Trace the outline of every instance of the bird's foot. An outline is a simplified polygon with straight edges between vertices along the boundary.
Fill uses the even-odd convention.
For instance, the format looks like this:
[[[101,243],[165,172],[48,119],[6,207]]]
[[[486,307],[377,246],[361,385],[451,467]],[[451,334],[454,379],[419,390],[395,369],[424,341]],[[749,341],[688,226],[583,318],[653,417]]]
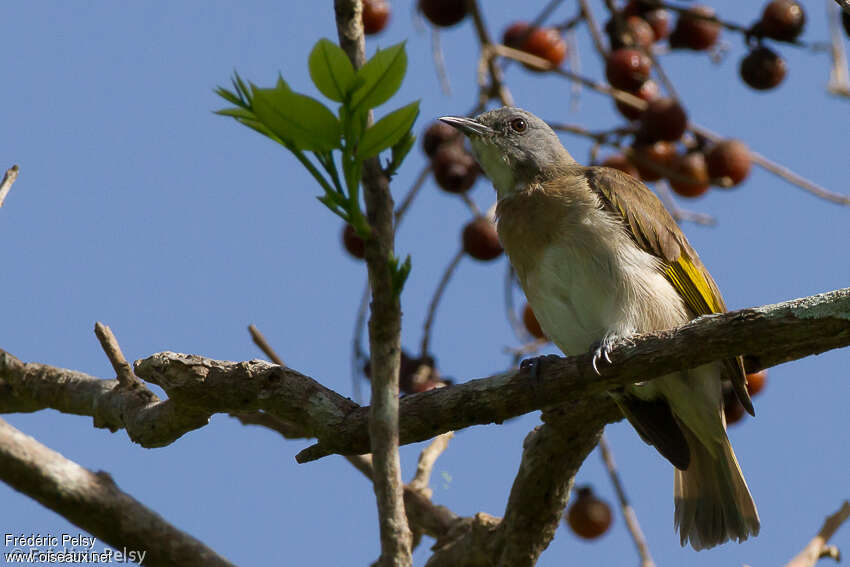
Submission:
[[[548,355],[543,355],[525,359],[521,361],[519,367],[521,372],[527,372],[529,376],[536,381],[539,381],[540,377],[540,370],[544,362],[558,360],[562,357],[552,354]]]
[[[596,344],[596,347],[593,352],[592,363],[592,367],[595,373],[601,376],[601,373],[598,366],[600,361],[604,359],[609,364],[613,363],[610,357],[610,352],[615,344],[621,340],[628,341],[628,339],[621,339],[621,337],[615,334],[609,334]]]

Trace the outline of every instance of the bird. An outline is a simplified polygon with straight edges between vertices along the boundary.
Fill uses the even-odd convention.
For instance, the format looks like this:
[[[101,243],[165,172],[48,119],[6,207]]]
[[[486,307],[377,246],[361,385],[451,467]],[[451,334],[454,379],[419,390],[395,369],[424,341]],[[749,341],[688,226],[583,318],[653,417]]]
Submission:
[[[636,334],[672,328],[707,314],[727,311],[718,287],[674,219],[651,190],[630,175],[612,168],[577,164],[548,123],[531,113],[518,107],[502,107],[471,118],[450,115],[439,119],[466,135],[478,163],[495,188],[498,198],[496,213],[498,235],[528,301],[544,332],[567,357],[593,350],[593,369],[609,358],[614,344]],[[707,549],[730,540],[743,541],[760,532],[759,514],[726,433],[722,389],[723,380],[729,380],[741,404],[754,416],[741,357],[735,357],[627,386],[609,394],[639,435],[674,466],[674,524],[683,547],[689,543],[695,550]]]

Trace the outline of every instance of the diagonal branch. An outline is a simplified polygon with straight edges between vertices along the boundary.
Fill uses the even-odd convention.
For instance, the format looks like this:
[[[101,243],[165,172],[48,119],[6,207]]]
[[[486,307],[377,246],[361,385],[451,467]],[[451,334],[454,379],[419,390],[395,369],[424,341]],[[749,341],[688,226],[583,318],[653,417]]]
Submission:
[[[36,441],[0,419],[0,479],[15,489],[29,496],[115,548],[128,550],[147,566],[173,566],[233,567],[231,563],[201,542],[174,527],[161,517],[121,490],[106,472],[93,473]]]

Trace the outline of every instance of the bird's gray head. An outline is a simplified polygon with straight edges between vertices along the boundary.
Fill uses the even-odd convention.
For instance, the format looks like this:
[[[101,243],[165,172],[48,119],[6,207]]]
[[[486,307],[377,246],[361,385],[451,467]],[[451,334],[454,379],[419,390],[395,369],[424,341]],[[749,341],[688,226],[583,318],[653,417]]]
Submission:
[[[566,166],[575,163],[553,130],[541,119],[529,112],[515,107],[504,107],[478,115],[474,119],[452,116],[441,117],[440,120],[458,129],[468,137],[477,160],[497,190],[500,199],[526,187],[530,183],[544,180],[555,175]]]

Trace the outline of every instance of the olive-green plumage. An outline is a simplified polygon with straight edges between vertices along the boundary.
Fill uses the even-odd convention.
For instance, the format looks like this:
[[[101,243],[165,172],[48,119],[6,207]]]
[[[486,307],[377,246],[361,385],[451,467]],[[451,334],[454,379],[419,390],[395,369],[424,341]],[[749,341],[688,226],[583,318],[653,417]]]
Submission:
[[[547,124],[529,112],[508,106],[472,118],[442,117],[469,137],[474,153],[498,193],[498,234],[543,330],[566,355],[579,354],[595,347],[594,367],[606,357],[614,340],[634,334],[670,328],[704,314],[726,311],[720,290],[673,219],[648,187],[624,173],[605,167],[585,167],[576,163]],[[634,385],[611,394],[637,432],[675,466],[675,520],[683,545],[688,542],[696,549],[708,548],[730,539],[743,540],[759,531],[758,515],[725,432],[720,381],[729,380],[743,405],[753,413],[740,358],[717,362]]]

